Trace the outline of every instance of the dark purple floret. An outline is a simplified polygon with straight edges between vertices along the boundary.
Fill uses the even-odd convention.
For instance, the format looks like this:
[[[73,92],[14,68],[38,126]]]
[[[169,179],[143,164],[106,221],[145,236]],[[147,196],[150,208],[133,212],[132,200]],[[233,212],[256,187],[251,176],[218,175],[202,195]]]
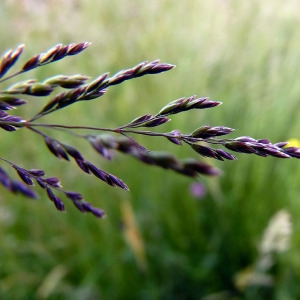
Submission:
[[[222,126],[214,126],[216,127],[210,126],[202,126],[194,131],[191,135],[192,137],[197,138],[207,138],[217,136],[226,135],[235,130],[233,129],[228,127]]]
[[[170,121],[170,119],[166,117],[158,117],[154,119],[146,122],[142,125],[145,127],[155,127],[163,124],[169,121]]]
[[[63,58],[67,55],[69,54],[67,54],[68,50],[68,46],[62,46],[54,55],[52,58],[53,61],[57,61]],[[72,55],[71,53],[70,55]]]
[[[252,138],[248,136],[241,136],[243,137],[239,137],[235,139],[235,141],[244,142],[259,142],[253,138]]]
[[[22,72],[23,70],[24,72],[34,68],[38,66],[39,65],[39,61],[40,57],[41,56],[37,55],[33,57],[26,62],[22,68]]]
[[[16,170],[19,176],[22,180],[22,181],[28,185],[33,185],[33,181],[31,177],[29,177],[27,172],[25,172],[22,170],[18,168],[16,168]]]
[[[65,211],[65,208],[63,203],[61,199],[53,193],[53,192],[50,188],[46,188],[47,195],[49,199],[53,202],[56,208],[60,211]]]
[[[91,173],[86,163],[86,161],[78,159],[75,159],[75,160],[77,164],[80,168],[82,170],[86,173],[89,174]]]
[[[182,145],[182,143],[180,139],[179,138],[171,137],[167,137],[168,140],[177,145]]]
[[[47,184],[45,183],[43,179],[39,178],[35,178],[36,181],[40,187],[44,189],[45,187],[46,189]]]
[[[61,159],[62,158],[66,160],[69,160],[68,156],[66,152],[59,142],[55,140],[50,138],[51,137],[45,137],[45,141],[48,148],[55,156]]]
[[[81,96],[80,97],[78,100],[78,101],[87,100],[93,100],[102,96],[109,90],[107,89],[100,88],[102,89],[98,90],[95,90],[89,93],[85,93]]]
[[[151,119],[152,119],[153,115],[149,114],[147,114],[136,118],[129,123],[130,125],[134,125],[142,123]]]
[[[12,132],[17,130],[18,129],[14,126],[7,124],[0,124],[0,128],[4,129],[6,131]]]
[[[6,117],[5,120],[5,121],[10,122],[22,122],[26,121],[22,118],[18,116],[14,116],[10,115]]]
[[[109,177],[114,184],[125,190],[129,190],[128,186],[120,179],[114,175],[110,174],[109,173]]]
[[[149,70],[149,74],[156,74],[170,70],[176,67],[175,66],[175,65],[164,63],[159,63],[161,64],[156,64],[154,67]]]
[[[3,77],[7,72],[15,63],[23,51],[24,45],[20,45],[14,50],[11,49],[7,51],[4,53],[0,60],[0,77]]]
[[[107,183],[111,185],[108,173],[98,168],[94,165],[91,163],[86,161],[86,164],[88,168],[92,173],[94,175],[98,178]]]
[[[36,199],[38,198],[37,194],[30,188],[25,184],[21,183],[23,182],[15,181],[13,179],[12,184],[12,191],[15,193],[20,193],[27,197],[31,198]]]
[[[56,197],[52,190],[50,188],[46,188],[47,195],[50,200],[54,202],[54,201]]]
[[[256,141],[259,143],[266,144],[271,144],[270,140],[266,139],[260,139]]]
[[[198,144],[191,144],[191,147],[198,153],[204,157],[209,157],[220,160],[223,160],[221,156],[213,149],[209,147],[200,145]]]
[[[229,142],[224,143],[224,146],[229,149],[233,151],[245,153],[249,154],[258,152],[252,147],[248,145],[244,142],[235,141],[231,141]]]
[[[57,196],[55,196],[54,201],[53,199],[54,204],[57,209],[58,210],[63,212],[65,211],[65,207],[64,204],[61,199]]]
[[[192,108],[202,109],[211,108],[218,106],[222,104],[222,102],[209,100],[206,100],[201,103],[198,104],[200,105],[196,105]]]
[[[184,161],[184,166],[183,170],[186,171],[196,172],[205,175],[213,176],[217,175],[220,175],[220,170],[205,163],[201,162],[191,159]]]
[[[70,156],[71,156],[76,160],[84,160],[84,159],[80,152],[75,148],[69,145],[63,144],[62,145],[62,146]]]
[[[23,105],[27,103],[27,101],[23,99],[17,98],[12,97],[11,99],[7,99],[6,102],[14,106],[19,106]]]
[[[86,212],[84,208],[83,208],[81,203],[83,202],[81,201],[73,201],[73,203],[79,211],[83,212],[84,214]]]
[[[88,140],[95,150],[99,153],[106,159],[111,160],[113,156],[112,151],[104,146],[100,139],[96,138],[98,137],[91,136],[87,138],[89,139]]]
[[[9,190],[13,189],[12,188],[12,184],[11,180],[8,176],[6,172],[1,168],[0,169],[0,181],[4,187],[8,189]]]
[[[229,153],[228,152],[221,149],[216,149],[215,151],[222,157],[229,160],[236,160],[237,158],[233,155]]]
[[[292,157],[299,158],[300,158],[300,148],[294,147],[288,147],[283,149],[286,154]]]
[[[95,91],[96,90],[103,89],[108,85],[104,83],[104,82],[108,75],[108,73],[105,73],[101,75],[89,84],[86,89],[86,93],[88,94]]]
[[[82,208],[83,208],[85,212],[90,212],[96,216],[96,217],[101,218],[105,217],[105,213],[102,209],[93,207],[90,203],[86,202],[82,202],[80,203]]]
[[[0,103],[0,110],[11,110],[15,108],[14,106],[10,104],[3,101],[1,102]]]
[[[55,177],[48,177],[50,178],[45,178],[44,181],[46,183],[52,187],[56,188],[60,188],[61,186],[61,184],[59,178]]]
[[[68,45],[68,55],[75,55],[81,52],[87,48],[87,47],[91,45],[91,43],[87,42],[80,42],[82,43],[73,44],[75,43]]]
[[[45,172],[43,170],[37,169],[32,169],[27,171],[29,172],[29,173],[35,176],[36,176],[40,177],[45,175]]]
[[[282,148],[289,144],[289,142],[279,142],[277,143],[276,143],[273,145],[279,148]]]
[[[83,200],[83,196],[79,193],[70,191],[66,191],[68,192],[65,192],[65,194],[67,197],[68,198],[73,201],[74,201],[74,202]]]
[[[3,119],[9,116],[9,114],[2,110],[0,110],[0,119]]]
[[[269,148],[264,148],[266,149],[258,150],[258,153],[266,154],[274,157],[283,158],[290,158],[291,156],[285,153],[279,151],[275,149]]]
[[[137,153],[136,158],[137,158],[145,163],[158,166],[165,169],[175,169],[179,168],[180,162],[171,154],[163,152],[141,152]]]

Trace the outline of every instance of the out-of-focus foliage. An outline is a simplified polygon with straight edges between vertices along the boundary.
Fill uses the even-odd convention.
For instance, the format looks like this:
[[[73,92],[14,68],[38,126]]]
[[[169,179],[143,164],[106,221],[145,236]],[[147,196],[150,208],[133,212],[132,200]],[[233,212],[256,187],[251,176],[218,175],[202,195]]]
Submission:
[[[19,162],[28,161],[28,166],[43,164],[50,174],[69,174],[64,186],[77,186],[93,204],[104,208],[108,216],[104,221],[79,215],[70,208],[67,214],[58,214],[44,198],[38,204],[12,197],[1,188],[0,233],[0,295],[6,299],[67,299],[265,299],[296,299],[300,297],[299,282],[300,277],[299,234],[299,186],[300,166],[296,160],[282,160],[241,155],[237,162],[212,162],[226,171],[221,178],[204,182],[207,196],[195,199],[195,186],[190,190],[191,181],[163,170],[149,169],[145,173],[138,162],[125,160],[117,156],[113,162],[104,162],[99,158],[98,164],[126,180],[131,189],[130,194],[101,185],[97,180],[89,180],[89,185],[67,164],[57,165],[42,148],[25,142],[35,137],[23,135],[24,150]],[[189,132],[202,125],[221,125],[236,128],[236,136],[249,135],[255,138],[270,138],[272,142],[299,138],[300,124],[298,118],[300,86],[298,82],[300,26],[298,1],[196,1],[129,1],[62,1],[6,0],[0,2],[1,49],[4,50],[20,43],[26,43],[25,56],[58,43],[78,42],[84,40],[93,42],[88,55],[84,54],[76,62],[72,59],[37,70],[34,76],[41,79],[70,70],[69,75],[80,72],[94,76],[109,70],[116,71],[121,67],[131,66],[140,61],[159,59],[178,65],[174,71],[157,77],[142,78],[117,88],[96,104],[70,107],[70,120],[78,114],[89,124],[105,123],[109,127],[115,127],[113,115],[119,124],[144,113],[154,112],[173,99],[192,94],[211,97],[224,103],[222,108],[173,117],[172,125]],[[0,151],[15,159],[19,151],[14,147],[15,142],[11,135],[0,146]],[[159,148],[163,141],[159,137],[145,143],[148,147]],[[57,112],[56,121],[68,122],[63,114]],[[188,150],[178,147],[178,156],[184,156]],[[277,235],[284,244],[272,243]],[[45,104],[36,100],[37,110]],[[264,252],[268,240],[271,252]],[[92,150],[88,155],[94,157]]]

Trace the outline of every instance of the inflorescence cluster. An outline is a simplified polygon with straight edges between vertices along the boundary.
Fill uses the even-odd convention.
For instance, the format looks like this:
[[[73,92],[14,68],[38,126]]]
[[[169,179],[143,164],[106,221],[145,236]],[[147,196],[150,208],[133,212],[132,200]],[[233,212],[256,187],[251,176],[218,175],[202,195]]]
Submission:
[[[58,158],[68,161],[72,159],[83,172],[94,176],[111,186],[127,190],[127,185],[120,179],[114,175],[100,169],[88,160],[73,146],[66,144],[43,132],[45,128],[63,130],[85,140],[101,155],[106,159],[111,160],[113,152],[117,151],[131,156],[146,164],[153,165],[174,171],[190,177],[196,177],[200,175],[217,175],[221,172],[216,168],[192,158],[180,160],[170,153],[150,151],[136,141],[133,135],[155,136],[162,137],[177,145],[186,144],[203,157],[213,158],[219,160],[236,160],[235,156],[223,149],[215,148],[220,146],[235,152],[255,154],[264,157],[271,156],[281,158],[300,158],[300,149],[296,147],[287,147],[287,142],[272,143],[266,139],[257,140],[248,136],[244,136],[233,139],[218,138],[231,133],[234,129],[223,126],[201,126],[191,133],[185,134],[178,130],[160,133],[149,130],[170,121],[170,116],[190,110],[212,108],[223,103],[217,101],[213,101],[208,98],[199,98],[195,96],[180,98],[166,105],[157,114],[147,114],[136,118],[127,124],[114,128],[93,127],[76,125],[72,126],[59,124],[40,123],[36,121],[49,114],[80,101],[88,101],[96,99],[104,95],[108,90],[110,86],[116,85],[128,80],[150,74],[158,74],[172,69],[176,66],[155,60],[151,62],[145,61],[129,69],[125,69],[110,77],[108,73],[103,74],[87,84],[89,77],[77,74],[72,76],[60,75],[49,78],[41,82],[30,80],[16,83],[0,92],[0,128],[6,131],[11,132],[18,130],[29,130],[41,136],[50,152]],[[37,198],[37,195],[31,187],[36,183],[43,189],[59,211],[65,211],[64,203],[56,192],[64,194],[82,212],[89,212],[100,218],[105,216],[104,211],[85,201],[79,192],[67,191],[62,188],[59,178],[55,177],[46,177],[44,171],[40,169],[25,169],[4,158],[0,157],[1,161],[10,165],[16,172],[21,180],[12,179],[4,169],[0,166],[0,181],[5,188],[14,193],[19,193],[31,198]],[[72,55],[76,55],[86,49],[91,43],[75,43],[64,45],[60,44],[43,53],[34,56],[27,61],[19,71],[5,77],[6,73],[11,69],[22,53],[24,44],[4,53],[0,59],[0,83],[4,82],[21,74]],[[59,87],[66,91],[57,93],[39,112],[30,119],[26,120],[19,116],[8,114],[9,111],[27,103],[21,96],[26,95],[37,97],[44,97],[52,94]],[[79,134],[74,132],[79,129],[86,130],[87,134]]]

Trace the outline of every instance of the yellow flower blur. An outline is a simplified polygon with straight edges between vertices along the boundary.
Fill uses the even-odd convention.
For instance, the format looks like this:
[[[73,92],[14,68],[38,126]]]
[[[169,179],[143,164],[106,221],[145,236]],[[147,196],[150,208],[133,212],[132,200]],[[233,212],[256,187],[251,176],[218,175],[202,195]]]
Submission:
[[[288,143],[290,143],[285,146],[287,147],[295,147],[300,148],[300,139],[294,138],[287,140]]]

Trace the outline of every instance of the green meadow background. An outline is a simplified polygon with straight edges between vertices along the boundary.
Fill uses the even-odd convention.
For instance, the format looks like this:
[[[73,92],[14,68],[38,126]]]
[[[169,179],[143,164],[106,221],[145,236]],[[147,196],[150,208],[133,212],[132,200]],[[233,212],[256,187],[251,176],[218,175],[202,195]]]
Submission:
[[[29,132],[19,130],[15,133],[1,132],[0,155],[26,168],[42,168],[51,176],[59,176],[66,189],[81,192],[86,200],[106,211],[108,217],[101,221],[89,214],[83,215],[66,201],[67,213],[60,214],[37,186],[40,201],[32,201],[20,196],[13,196],[0,187],[0,299],[196,299],[212,300],[243,299],[300,299],[300,184],[300,161],[292,159],[285,160],[240,154],[237,161],[207,161],[224,170],[222,177],[210,179],[200,178],[207,190],[206,196],[200,199],[191,194],[190,188],[193,181],[177,174],[142,164],[129,157],[119,154],[110,162],[105,161],[84,142],[60,132],[54,137],[76,146],[88,159],[101,168],[123,179],[130,186],[130,192],[114,189],[81,172],[74,164],[60,161],[50,154],[40,138]],[[141,61],[159,59],[177,66],[173,71],[132,80],[113,87],[100,99],[86,103],[80,103],[45,118],[45,122],[111,127],[116,127],[146,113],[154,113],[172,100],[191,95],[208,96],[212,99],[222,101],[223,105],[213,109],[188,112],[174,116],[161,130],[179,129],[187,133],[202,125],[220,125],[236,128],[231,137],[248,135],[257,138],[269,138],[273,143],[300,137],[300,55],[300,2],[296,0],[236,1],[232,0],[186,1],[154,0],[150,1],[116,0],[69,1],[1,0],[0,5],[0,53],[25,42],[26,47],[15,69],[33,55],[44,51],[58,43],[89,41],[93,44],[83,53],[35,70],[17,80],[33,78],[41,80],[56,74],[86,74],[93,78],[109,70],[113,74],[121,69],[132,67]],[[167,150],[181,158],[190,157],[201,158],[188,147],[179,147],[159,138],[139,136],[138,140],[152,150]],[[35,98],[17,112],[28,119],[44,105],[46,100]],[[1,163],[1,167],[15,175],[8,165]]]

